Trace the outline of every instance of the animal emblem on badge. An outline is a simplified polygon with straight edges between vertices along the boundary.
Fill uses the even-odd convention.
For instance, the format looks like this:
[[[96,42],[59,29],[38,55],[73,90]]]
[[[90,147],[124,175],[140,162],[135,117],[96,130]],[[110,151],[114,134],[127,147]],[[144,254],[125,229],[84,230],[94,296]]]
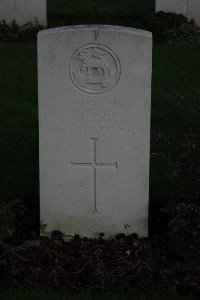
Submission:
[[[115,54],[111,50],[104,46],[100,45],[93,44],[91,45],[87,45],[80,48],[75,52],[71,60],[70,65],[70,76],[72,81],[77,88],[85,92],[92,94],[97,94],[102,93],[110,89],[116,84],[119,79],[120,75],[120,64],[118,59]]]

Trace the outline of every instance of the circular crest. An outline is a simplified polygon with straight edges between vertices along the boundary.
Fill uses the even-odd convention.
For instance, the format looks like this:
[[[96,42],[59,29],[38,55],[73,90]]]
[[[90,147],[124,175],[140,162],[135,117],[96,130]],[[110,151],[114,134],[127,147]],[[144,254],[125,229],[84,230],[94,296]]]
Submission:
[[[120,76],[120,64],[118,59],[116,55],[108,48],[104,46],[95,44],[90,44],[92,45],[87,45],[80,48],[75,52],[71,60],[70,65],[70,76],[73,83],[79,90],[92,94],[97,94],[102,93],[112,88],[117,82]]]

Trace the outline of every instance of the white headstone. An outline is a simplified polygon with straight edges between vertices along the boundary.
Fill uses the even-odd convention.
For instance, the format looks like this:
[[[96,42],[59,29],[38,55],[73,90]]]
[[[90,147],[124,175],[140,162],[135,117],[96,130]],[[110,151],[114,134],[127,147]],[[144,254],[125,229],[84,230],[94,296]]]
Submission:
[[[189,20],[192,19],[194,20],[196,24],[200,26],[200,0],[156,0],[156,12],[162,11],[166,12],[170,12],[178,14],[181,14],[188,18]]]
[[[0,21],[5,20],[7,24],[8,24],[12,23],[14,19],[18,25],[21,26],[29,22],[33,22],[33,26],[38,24],[42,26],[47,24],[47,7],[46,0],[0,0]]]
[[[156,0],[156,11],[159,12],[157,11],[171,12],[179,14],[185,15],[187,10],[187,1],[189,0]]]
[[[151,74],[152,66],[152,36],[150,32],[129,28],[114,26],[72,26],[40,31],[38,38],[39,105],[40,151],[40,187],[41,219],[47,226],[47,233],[55,229],[72,235],[76,233],[82,236],[96,237],[98,233],[104,232],[107,238],[119,232],[136,232],[141,236],[147,236],[148,232],[149,161],[150,135]]]
[[[189,19],[193,19],[198,26],[200,26],[200,0],[188,0],[188,9],[187,16]]]

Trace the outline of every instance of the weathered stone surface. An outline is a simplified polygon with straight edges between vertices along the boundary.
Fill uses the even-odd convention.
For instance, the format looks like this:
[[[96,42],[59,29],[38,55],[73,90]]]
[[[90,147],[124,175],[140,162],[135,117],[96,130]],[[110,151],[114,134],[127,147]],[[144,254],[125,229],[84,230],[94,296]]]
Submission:
[[[39,24],[40,25],[46,25],[47,23],[47,7],[46,0],[0,0],[0,21],[5,20],[9,25],[14,19],[18,25],[21,26],[29,22],[32,22],[34,26],[35,25]]]
[[[187,11],[187,1],[189,0],[156,0],[156,11],[172,12],[174,13],[181,14],[185,15]]]
[[[38,36],[39,111],[40,145],[40,185],[41,219],[47,226],[46,231],[57,230],[73,235],[77,233],[83,236],[96,237],[98,233],[104,232],[107,238],[119,232],[136,232],[141,236],[147,236],[148,232],[149,159],[150,137],[151,70],[152,54],[152,38],[151,33],[135,29],[112,26],[99,26],[70,26],[41,31]]]

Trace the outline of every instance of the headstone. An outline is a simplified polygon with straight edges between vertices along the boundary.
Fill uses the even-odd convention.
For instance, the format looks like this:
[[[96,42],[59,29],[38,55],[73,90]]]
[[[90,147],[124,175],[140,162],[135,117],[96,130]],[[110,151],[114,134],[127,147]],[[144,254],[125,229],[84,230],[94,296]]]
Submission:
[[[47,7],[46,0],[0,0],[0,21],[1,21],[5,20],[8,25],[11,23],[15,20],[17,24],[17,25],[22,26],[31,21],[33,25],[46,25],[47,23]]]
[[[198,26],[200,26],[200,0],[188,0],[188,10],[187,15],[189,19],[193,19]]]
[[[156,11],[159,12],[157,11],[171,12],[179,14],[185,15],[187,10],[187,4],[188,0],[156,0]]]
[[[166,12],[170,12],[183,15],[189,19],[193,19],[198,26],[200,26],[200,0],[156,0],[156,12],[162,11]]]
[[[147,236],[148,232],[149,159],[150,139],[151,70],[152,56],[152,36],[150,32],[125,27],[88,25],[89,26],[72,26],[40,31],[38,37],[39,108],[40,152],[40,187],[41,221],[47,225],[46,231],[58,230],[71,235],[78,234],[82,236],[95,237],[102,231],[107,239],[117,233],[136,232],[141,236]]]

